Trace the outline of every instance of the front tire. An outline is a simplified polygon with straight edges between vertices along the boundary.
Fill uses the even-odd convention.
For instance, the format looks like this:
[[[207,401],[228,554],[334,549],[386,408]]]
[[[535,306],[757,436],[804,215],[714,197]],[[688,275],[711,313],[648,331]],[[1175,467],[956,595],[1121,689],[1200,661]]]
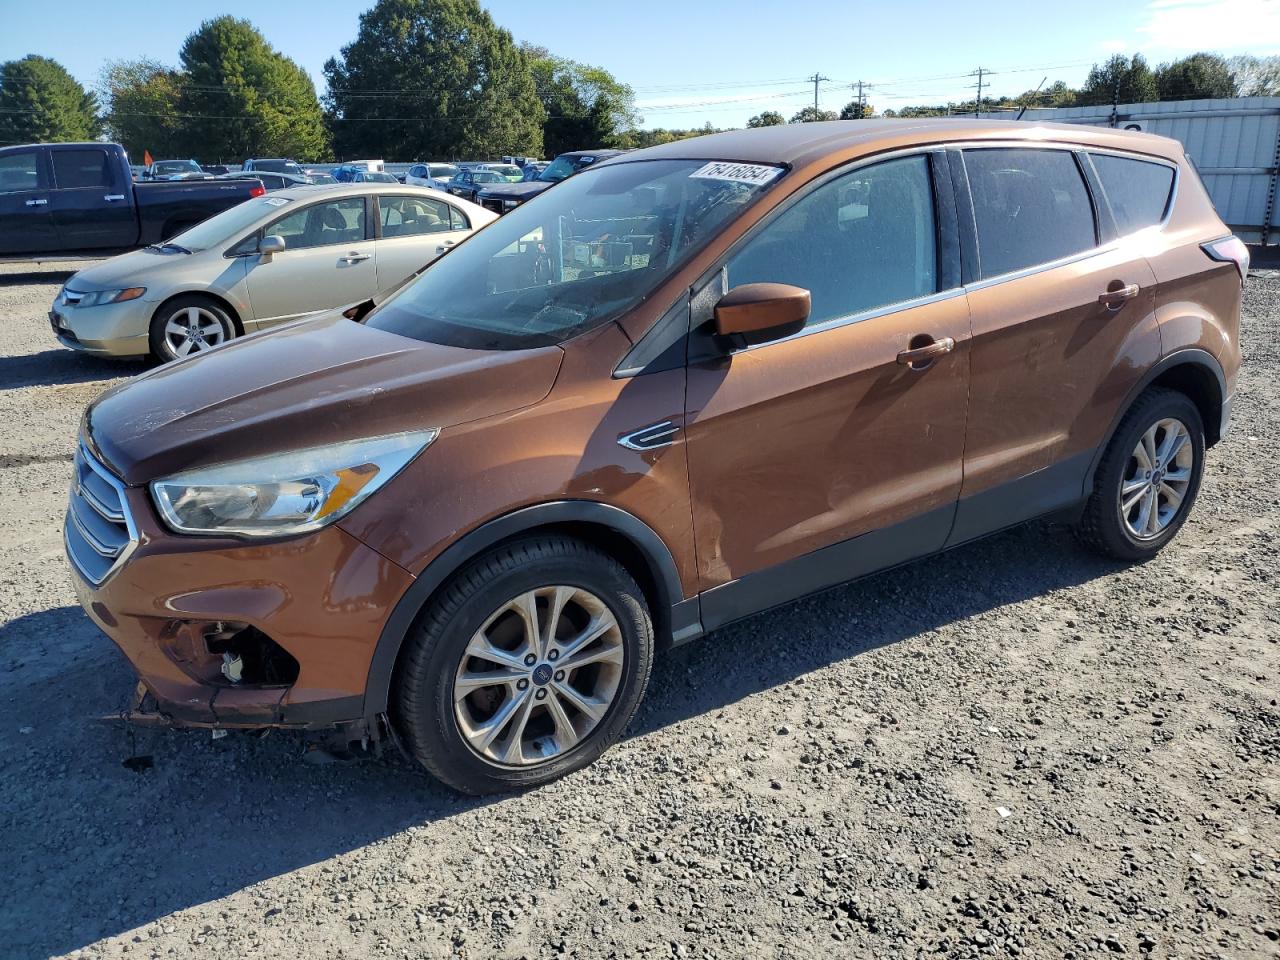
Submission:
[[[592,763],[619,738],[634,715],[647,685],[653,658],[653,627],[642,592],[628,572],[611,557],[578,541],[559,537],[538,537],[497,548],[464,568],[426,609],[405,644],[393,693],[393,721],[414,757],[436,777],[461,792],[478,795],[538,786]]]
[[[211,348],[234,338],[237,332],[235,323],[224,307],[212,298],[197,294],[190,294],[176,297],[162,305],[152,318],[149,333],[149,343],[152,355],[162,363],[182,358]]]
[[[1076,529],[1082,542],[1108,557],[1131,562],[1148,560],[1161,550],[1178,532],[1193,507],[1201,481],[1206,447],[1203,423],[1197,406],[1184,394],[1165,388],[1151,388],[1141,394],[1122,420],[1106,450],[1095,476],[1095,485]]]

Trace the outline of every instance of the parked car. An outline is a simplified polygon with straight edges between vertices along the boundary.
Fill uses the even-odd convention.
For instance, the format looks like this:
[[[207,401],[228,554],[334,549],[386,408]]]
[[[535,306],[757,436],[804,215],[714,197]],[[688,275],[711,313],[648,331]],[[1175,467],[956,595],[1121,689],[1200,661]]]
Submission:
[[[522,175],[521,182],[529,182],[537,179],[540,174],[549,166],[549,162],[535,161],[530,161],[523,166],[522,171]]]
[[[499,174],[502,178],[508,182],[521,182],[523,175],[521,168],[515,164],[497,163],[486,163],[481,165],[478,169],[491,171]]]
[[[183,357],[256,330],[369,297],[396,284],[495,217],[473,204],[421,188],[365,184],[324,187],[306,186],[282,190],[241,205],[178,236],[165,245],[132,253],[80,271],[68,280],[50,311],[54,332],[63,345],[85,352],[114,355],[151,355],[163,361]],[[379,214],[374,220],[366,217],[366,200]]]
[[[531,180],[497,186],[489,185],[473,192],[473,198],[487,209],[499,214],[507,212],[536,195],[596,163],[619,155],[622,151],[612,150],[578,151],[561,154]]]
[[[453,164],[443,163],[414,164],[408,171],[406,177],[406,184],[429,187],[447,191],[449,182],[459,173],[459,168]]]
[[[256,171],[247,173],[243,172],[235,172],[224,175],[218,179],[229,180],[236,180],[253,179],[261,182],[267,191],[273,191],[314,184],[312,178],[302,174],[295,174],[260,172]]]
[[[305,176],[307,181],[314,185],[331,185],[339,183],[334,177],[326,173],[318,172],[308,172]]]
[[[355,182],[356,175],[362,172],[384,172],[384,160],[356,160],[346,162],[334,168],[329,172],[340,182]]]
[[[26,259],[38,255],[104,254],[160,242],[216,213],[264,192],[262,184],[250,180],[231,183],[212,181],[135,183],[125,150],[116,144],[94,142],[25,145],[0,148],[0,258]]]
[[[253,172],[258,173],[262,172],[294,175],[301,176],[303,172],[299,164],[292,159],[274,158],[262,159],[254,158],[244,160],[240,172],[245,173]]]
[[[1226,432],[1240,361],[1239,315],[1248,254],[1219,218],[1178,142],[1114,129],[1014,121],[859,121],[731,131],[646,149],[596,165],[481,230],[355,323],[336,312],[136,378],[96,399],[86,415],[65,533],[78,596],[89,617],[118,643],[143,678],[133,723],[217,723],[221,728],[328,727],[339,744],[395,734],[434,775],[470,794],[534,786],[593,762],[628,726],[646,689],[655,652],[784,602],[1051,512],[1074,517],[1085,542],[1122,562],[1150,559],[1175,536],[1195,504],[1208,449]]]
[[[167,160],[155,161],[144,168],[141,176],[141,180],[167,180],[208,179],[209,175],[194,159],[187,160]]]
[[[228,173],[230,168],[223,164],[202,164],[201,168],[205,173],[216,177]]]
[[[394,175],[378,171],[365,171],[361,170],[355,172],[350,182],[357,183],[390,183],[394,184],[399,182]]]
[[[487,186],[507,183],[504,177],[494,171],[482,169],[478,166],[473,168],[464,168],[450,181],[447,190],[451,194],[474,201],[479,191]]]

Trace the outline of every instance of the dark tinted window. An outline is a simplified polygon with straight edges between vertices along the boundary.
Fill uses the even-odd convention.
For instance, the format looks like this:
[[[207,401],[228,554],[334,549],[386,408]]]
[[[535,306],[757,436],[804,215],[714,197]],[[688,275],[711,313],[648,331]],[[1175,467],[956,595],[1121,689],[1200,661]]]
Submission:
[[[41,174],[37,151],[31,150],[7,153],[0,157],[0,193],[27,191],[45,187]]]
[[[98,187],[105,188],[110,186],[111,178],[105,151],[96,149],[85,149],[81,150],[54,150],[52,156],[56,186],[61,189]]]
[[[1090,197],[1073,155],[1066,150],[1012,149],[971,149],[964,154],[975,209],[982,273],[987,278],[1077,254],[1096,245],[1095,223]]]
[[[861,168],[818,188],[762,229],[728,262],[729,287],[755,282],[787,283],[810,290],[812,300],[811,325],[936,293],[936,234],[932,185],[927,157],[913,156]]]
[[[1171,167],[1158,163],[1094,153],[1091,157],[1122,235],[1159,223],[1163,219],[1173,182],[1174,172]]]

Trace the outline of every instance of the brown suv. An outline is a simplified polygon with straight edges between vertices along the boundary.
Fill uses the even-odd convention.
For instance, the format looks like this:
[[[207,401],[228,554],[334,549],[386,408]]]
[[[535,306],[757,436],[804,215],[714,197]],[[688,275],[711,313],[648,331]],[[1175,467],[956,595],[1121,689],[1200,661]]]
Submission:
[[[1248,255],[1222,224],[1179,143],[1151,136],[1082,127],[970,121],[867,121],[794,125],[701,137],[617,157],[564,182],[463,242],[356,323],[337,312],[248,338],[154,371],[102,396],[85,415],[65,537],[82,605],[141,674],[134,720],[193,726],[327,730],[345,744],[395,734],[428,769],[462,791],[483,792],[537,784],[589,763],[620,736],[643,696],[655,651],[777,604],[1053,512],[1074,512],[1085,542],[1126,561],[1151,557],[1175,535],[1195,501],[1207,450],[1225,432],[1239,360],[1238,319]]]

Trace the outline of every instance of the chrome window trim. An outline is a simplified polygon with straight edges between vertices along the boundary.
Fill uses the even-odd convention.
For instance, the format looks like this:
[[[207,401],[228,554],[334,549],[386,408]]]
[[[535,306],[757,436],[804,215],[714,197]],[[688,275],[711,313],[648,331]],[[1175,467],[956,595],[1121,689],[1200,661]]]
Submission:
[[[83,566],[77,561],[68,536],[68,524],[64,521],[64,549],[75,572],[91,585],[97,587],[104,583],[115,573],[134,551],[140,540],[139,532],[129,509],[127,498],[127,487],[108,470],[89,449],[87,443],[81,442],[79,446],[79,455],[90,469],[113,488],[118,495],[128,540],[121,548],[112,563],[99,579],[91,577]],[[75,515],[74,507],[68,502],[67,519],[76,526],[77,530],[92,549],[96,549],[89,537],[84,535],[82,523]],[[71,495],[78,495],[87,502],[92,502],[84,497],[77,470],[73,475]],[[105,557],[110,555],[99,553]]]
[[[885,305],[869,310],[830,319],[809,326],[789,336],[750,345],[736,353],[747,352],[797,340],[812,334],[825,332],[906,310],[949,300],[967,293],[967,287],[959,286],[929,295]]]

